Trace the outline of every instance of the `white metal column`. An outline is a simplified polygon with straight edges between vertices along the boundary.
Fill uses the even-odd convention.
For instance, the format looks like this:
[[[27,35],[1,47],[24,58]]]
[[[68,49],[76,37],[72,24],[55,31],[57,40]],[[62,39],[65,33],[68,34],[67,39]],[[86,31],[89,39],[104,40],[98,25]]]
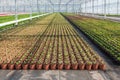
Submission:
[[[79,7],[80,13],[81,15],[82,13],[82,1],[80,4],[80,9]]]
[[[99,11],[98,5],[99,7],[98,2],[98,0],[97,1],[97,14],[99,14],[98,10]]]
[[[86,0],[85,1],[85,15],[87,15],[86,3]]]
[[[92,16],[94,16],[94,0],[92,0]]]
[[[40,13],[39,2],[38,0],[37,1],[37,8],[39,15]]]
[[[104,19],[106,19],[106,0],[104,0]]]
[[[30,17],[31,19],[29,20],[32,20],[32,3],[31,2],[33,1],[29,0],[28,0],[30,4]]]
[[[16,21],[15,25],[18,25],[18,21],[17,23],[18,20],[18,16],[17,7],[17,0],[15,0],[15,21]]]
[[[119,2],[120,4],[119,0],[117,0],[117,15],[119,15]]]

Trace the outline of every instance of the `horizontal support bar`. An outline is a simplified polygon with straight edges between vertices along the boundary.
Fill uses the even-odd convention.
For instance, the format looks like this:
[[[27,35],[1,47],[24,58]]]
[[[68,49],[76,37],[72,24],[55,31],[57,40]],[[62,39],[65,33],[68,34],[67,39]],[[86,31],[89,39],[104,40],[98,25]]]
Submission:
[[[34,18],[36,18],[50,14],[52,13],[45,13],[47,14],[43,14],[36,16],[31,17],[18,20],[11,21],[3,23],[0,24],[0,27],[6,26],[12,24],[18,23],[23,21],[30,20]]]

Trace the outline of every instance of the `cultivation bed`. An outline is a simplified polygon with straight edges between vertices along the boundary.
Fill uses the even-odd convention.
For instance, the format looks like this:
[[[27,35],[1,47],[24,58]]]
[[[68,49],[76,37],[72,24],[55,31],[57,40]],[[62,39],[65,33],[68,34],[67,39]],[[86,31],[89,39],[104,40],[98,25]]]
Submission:
[[[8,42],[3,43],[4,45],[9,43],[14,46],[13,47],[12,49],[11,48],[7,48],[11,50],[15,47],[18,46],[25,48],[22,46],[26,46],[25,51],[21,49],[20,48],[18,53],[16,51],[15,56],[16,56],[19,52],[22,56],[23,53],[23,56],[19,59],[14,59],[14,55],[12,60],[11,58],[9,61],[9,62],[1,63],[1,69],[24,69],[24,70],[29,69],[33,70],[35,69],[39,70],[43,69],[47,70],[52,69],[52,70],[59,69],[59,70],[63,69],[70,70],[68,69],[79,70],[96,70],[98,69],[105,70],[106,67],[104,62],[97,53],[93,51],[91,47],[81,38],[72,26],[67,20],[65,20],[63,16],[57,13],[49,16],[40,21],[36,22],[37,23],[29,27],[24,28],[24,29],[17,32],[13,34],[9,33],[6,34],[7,38],[11,37],[12,41],[12,43],[10,39],[9,38]],[[17,42],[19,42],[19,38],[22,39],[24,41],[20,40],[20,43]],[[10,56],[12,56],[12,54],[13,53],[9,52]],[[2,33],[1,37],[5,36],[5,34],[3,35]],[[18,40],[16,40],[14,42],[14,38]],[[4,47],[2,45],[0,49]],[[7,52],[3,53],[6,54],[7,54]],[[15,62],[10,62],[12,61],[14,61]],[[23,39],[28,39],[26,40]],[[4,68],[3,67],[4,64]]]
[[[3,64],[6,64],[11,63],[12,64],[16,62],[18,60],[22,58],[20,57],[24,56],[22,55],[27,56],[24,54],[28,54],[25,52],[28,52],[31,47],[32,47],[35,42],[36,39],[34,38],[18,38],[10,37],[6,36],[8,37],[3,36],[0,40],[0,58],[1,68],[3,69],[7,66]]]
[[[109,56],[113,61],[114,62],[117,64],[120,64],[120,53],[119,55],[120,49],[119,51],[120,45],[120,40],[119,36],[120,32],[119,34],[120,27],[119,29],[120,24],[116,22],[107,21],[107,20],[105,21],[97,19],[95,19],[87,17],[80,16],[76,15],[77,16],[72,15],[74,16],[67,16],[70,20],[78,26],[79,26],[79,29],[94,42],[99,48],[107,54],[107,56]],[[90,27],[92,28],[89,28]]]

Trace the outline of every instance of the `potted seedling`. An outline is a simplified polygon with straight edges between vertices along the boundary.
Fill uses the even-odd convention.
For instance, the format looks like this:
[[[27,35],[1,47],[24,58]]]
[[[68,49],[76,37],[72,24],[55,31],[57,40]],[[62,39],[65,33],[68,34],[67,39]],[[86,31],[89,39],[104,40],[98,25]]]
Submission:
[[[78,64],[75,58],[75,56],[72,61],[72,68],[73,70],[77,70],[78,68]]]
[[[86,64],[86,68],[87,70],[91,70],[92,66],[92,62],[91,61],[87,61]]]
[[[44,69],[47,70],[49,69],[50,63],[47,61],[46,60],[43,66]]]
[[[61,70],[63,69],[64,64],[62,60],[60,61],[59,61],[58,65],[58,69]]]
[[[22,68],[25,70],[29,69],[28,68],[28,64],[26,60],[24,60],[22,64]]]
[[[93,70],[97,70],[99,65],[99,63],[95,60],[91,62],[94,64],[92,64],[92,68]]]
[[[75,70],[79,69],[78,68],[78,63],[73,63],[72,65],[72,69]]]
[[[104,61],[101,61],[99,65],[99,67],[101,70],[105,70],[106,68]]]
[[[15,65],[15,68],[18,70],[20,70],[22,65],[21,62],[21,60],[18,60]]]
[[[1,64],[1,69],[6,70],[8,65],[6,61],[3,61]]]
[[[36,69],[35,68],[35,64],[36,62],[35,61],[31,61],[29,68],[32,70]]]
[[[65,63],[65,69],[68,70],[70,69],[71,65],[69,61],[67,60]]]
[[[36,68],[39,70],[41,70],[43,65],[42,62],[42,60],[39,60],[37,63]]]
[[[51,65],[50,66],[51,69],[54,70],[56,69],[56,61],[52,61]]]
[[[84,61],[80,61],[79,64],[79,68],[80,70],[84,70],[85,66],[85,65]]]
[[[99,63],[95,60],[91,62],[94,64],[92,64],[92,68],[93,70],[97,70],[99,66]]]
[[[13,70],[15,65],[14,62],[15,61],[10,61],[9,65],[8,63],[8,68],[11,70]]]

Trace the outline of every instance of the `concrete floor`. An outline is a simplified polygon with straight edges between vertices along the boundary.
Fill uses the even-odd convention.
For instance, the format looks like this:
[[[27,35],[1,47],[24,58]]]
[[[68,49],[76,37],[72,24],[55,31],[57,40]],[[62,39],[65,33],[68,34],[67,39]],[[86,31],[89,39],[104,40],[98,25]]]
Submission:
[[[1,70],[0,73],[0,80],[120,80],[120,73],[118,74],[112,71],[99,71],[101,70],[93,71],[89,71],[83,70],[85,71],[76,70],[72,71],[74,70],[47,70],[49,71],[43,70],[13,70],[15,71],[11,70],[13,71],[9,70]]]

